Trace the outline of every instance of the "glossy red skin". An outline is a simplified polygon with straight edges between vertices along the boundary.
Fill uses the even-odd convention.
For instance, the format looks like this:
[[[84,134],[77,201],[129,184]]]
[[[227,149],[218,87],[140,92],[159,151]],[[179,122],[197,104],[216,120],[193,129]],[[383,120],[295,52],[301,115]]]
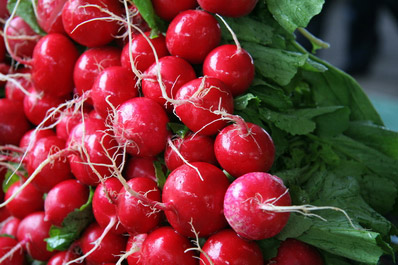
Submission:
[[[95,111],[105,120],[109,115],[109,114],[113,115],[113,108],[117,108],[121,104],[130,99],[138,96],[138,88],[136,84],[136,76],[132,72],[125,68],[121,66],[112,66],[103,70],[97,77],[92,87],[91,92],[91,97]]]
[[[27,131],[21,139],[19,145],[20,148],[26,149],[29,148],[27,147],[32,148],[39,139],[51,136],[55,136],[55,134],[53,130],[48,129],[42,130],[38,130],[35,134],[34,131],[36,129],[32,129],[28,131]]]
[[[86,262],[89,263],[91,262],[100,264],[105,263],[115,262],[119,259],[118,255],[122,255],[126,247],[127,242],[127,238],[125,236],[112,233],[108,233],[103,239],[100,244],[100,247],[98,248],[88,256],[86,258]],[[81,238],[81,247],[84,254],[91,250],[94,246],[93,242],[99,238],[102,233],[103,233],[104,229],[100,227],[97,223],[92,223],[84,232]]]
[[[101,71],[108,67],[112,66],[116,66],[120,65],[120,58],[121,52],[119,48],[111,47],[98,47],[96,48],[92,48],[87,50],[80,55],[74,67],[73,78],[74,83],[76,87],[77,94],[81,96],[86,91],[91,90],[93,84],[96,78]],[[90,98],[87,102],[91,102]]]
[[[67,146],[73,149],[78,148],[81,146],[84,130],[85,130],[84,146],[90,158],[90,162],[97,164],[103,164],[112,165],[112,161],[106,157],[106,153],[101,145],[102,140],[103,145],[109,153],[111,157],[114,156],[117,151],[117,142],[109,135],[104,137],[106,128],[103,120],[94,118],[89,118],[74,127],[67,142]],[[98,176],[95,174],[90,166],[85,164],[87,160],[86,156],[81,157],[76,153],[72,153],[68,157],[73,175],[81,182],[87,185],[95,186],[99,184]],[[107,166],[93,165],[95,169],[101,176],[105,178],[111,175]],[[120,154],[115,162],[118,166],[120,163]]]
[[[71,169],[68,161],[66,158],[66,154],[58,158],[53,160],[52,163],[48,164],[42,168],[40,172],[36,175],[32,182],[39,190],[43,192],[47,192],[56,185],[61,182],[68,179],[72,178]],[[33,174],[37,167],[45,160],[51,155],[65,148],[65,141],[55,136],[50,136],[48,137],[44,137],[38,140],[37,141],[28,154],[27,161],[27,170],[29,175]]]
[[[65,101],[65,99],[48,94],[44,93],[38,91],[32,88],[27,91],[29,91],[29,95],[26,95],[23,101],[23,109],[25,114],[29,121],[35,125],[39,125],[46,117],[48,111],[52,108],[56,108]],[[45,126],[48,126],[55,122],[56,117],[52,117],[45,122]]]
[[[9,13],[7,7],[7,1],[9,0],[0,0],[0,18],[4,19],[5,20],[9,17]]]
[[[166,92],[169,98],[174,98],[179,88],[186,83],[196,78],[196,74],[192,66],[188,62],[181,58],[174,56],[166,56],[159,60],[158,64],[154,63],[144,72],[144,77],[142,81],[142,91],[145,97],[149,98],[154,100],[163,106],[165,106],[168,110],[172,110],[171,104],[166,105],[166,100],[163,96],[158,80],[158,71],[160,71],[161,77],[166,90]]]
[[[259,0],[197,0],[201,8],[209,12],[219,14],[223,16],[232,17],[239,17],[244,16],[250,13],[254,8],[258,1]]]
[[[118,143],[122,146],[127,144],[127,153],[141,157],[150,156],[156,156],[164,150],[169,132],[167,126],[169,119],[164,108],[155,101],[151,99],[143,97],[136,97],[125,102],[118,108],[113,127],[114,132]]]
[[[6,254],[14,247],[19,243],[16,239],[8,237],[0,237],[0,257],[2,257]],[[11,257],[1,263],[3,265],[21,265],[25,264],[25,259],[24,252],[20,250],[17,250]]]
[[[248,241],[241,238],[231,229],[227,229],[219,232],[209,237],[203,246],[202,249],[209,257],[213,265],[221,265],[225,264],[234,265],[263,265],[264,263],[262,252],[260,248],[255,241]],[[203,253],[200,254],[201,263],[199,264],[204,265],[210,265],[210,263]]]
[[[187,10],[196,8],[198,4],[196,0],[175,0],[171,3],[170,1],[166,0],[152,0],[152,3],[156,14],[161,18],[167,21],[170,21],[175,17],[181,12]]]
[[[6,205],[7,210],[9,211],[11,215],[19,219],[22,219],[32,213],[43,210],[44,201],[43,200],[43,193],[36,188],[33,184],[28,184],[22,191],[17,194],[15,198]],[[22,183],[18,181],[11,185],[5,194],[5,201],[9,198],[21,187]]]
[[[174,265],[194,265],[198,264],[198,260],[192,256],[196,255],[192,252],[188,252],[184,253],[185,250],[193,247],[188,238],[184,237],[179,234],[172,228],[167,226],[163,226],[155,230],[149,234],[143,243],[141,251],[142,264],[151,264]]]
[[[2,36],[0,36],[0,62],[3,63],[5,62],[6,57],[6,53],[7,53],[4,41],[4,37]]]
[[[137,234],[146,233],[152,230],[160,223],[162,215],[161,212],[154,212],[154,209],[144,204],[139,200],[134,197],[123,187],[120,191],[120,195],[117,204],[117,215],[122,225],[126,228],[127,232],[133,235]],[[148,199],[161,202],[161,194],[156,182],[146,177],[139,177],[131,179],[127,182],[131,189],[139,193],[146,194]]]
[[[252,172],[235,179],[226,192],[224,202],[224,213],[227,220],[234,231],[241,237],[251,240],[259,240],[272,237],[279,233],[285,226],[289,218],[289,212],[283,212],[277,213],[275,212],[268,212],[259,208],[261,202],[264,203],[268,200],[278,198],[280,198],[272,203],[276,206],[291,206],[291,201],[289,193],[285,193],[287,189],[280,178],[264,172]],[[283,193],[284,195],[280,197]]]
[[[43,91],[47,96],[47,94],[59,97],[69,95],[73,90],[74,85],[73,80],[73,71],[75,63],[79,56],[77,49],[72,41],[64,35],[57,33],[51,33],[41,38],[35,47],[33,52],[32,71],[32,79],[36,90]]]
[[[30,125],[27,119],[23,110],[23,104],[17,101],[13,101],[9,99],[4,98],[0,100],[0,145],[4,145],[8,144],[17,145],[25,133],[30,129]]]
[[[67,264],[65,263],[79,257],[72,251],[61,251],[52,256],[50,260],[47,263],[47,265],[62,265]],[[83,261],[84,262],[74,262],[70,264],[74,265],[83,265],[87,264]]]
[[[43,240],[48,237],[51,224],[50,222],[44,220],[44,212],[35,212],[22,219],[17,232],[17,237],[18,241],[25,241],[24,248],[30,256],[34,259],[42,261],[46,261],[50,259],[57,251],[51,252],[46,249],[47,243]]]
[[[239,177],[247,173],[254,172],[267,172],[273,164],[275,155],[275,148],[271,137],[264,129],[259,126],[252,123],[246,123],[242,124],[233,124],[226,127],[220,131],[215,140],[214,147],[215,154],[221,167],[234,177]]]
[[[174,108],[177,115],[186,126],[192,131],[202,135],[215,135],[220,130],[227,125],[227,120],[218,120],[223,116],[211,112],[210,110],[223,110],[227,113],[232,114],[234,109],[233,97],[227,86],[219,80],[208,76],[202,86],[202,77],[191,81],[182,86],[178,91],[176,95],[176,100],[183,100],[188,102],[179,104]],[[203,92],[197,92],[203,90]]]
[[[130,58],[131,53],[135,66],[138,71],[143,72],[150,66],[155,62],[155,57],[152,49],[147,40],[143,35],[139,34],[133,38],[130,47],[127,43],[123,48],[121,56],[121,65],[126,68],[130,70],[132,69]],[[151,39],[150,36],[150,32],[146,32],[145,35],[150,41],[154,48],[156,52],[158,59],[163,57],[169,55],[166,45],[166,40],[164,36],[160,34],[158,37]]]
[[[96,20],[83,24],[82,23],[95,18],[109,17],[110,15],[102,11],[96,7],[82,7],[86,5],[97,5],[107,10],[117,16],[122,17],[124,13],[121,3],[119,1],[109,0],[104,0],[100,1],[94,0],[68,0],[65,4],[62,13],[62,21],[66,32],[73,40],[82,45],[88,47],[96,47],[105,45],[112,41],[118,32],[120,26],[117,21]]]
[[[123,175],[125,179],[130,179],[138,177],[147,177],[155,181],[156,181],[156,174],[154,165],[155,157],[132,157],[127,161],[126,166],[126,170],[124,175]]]
[[[0,222],[4,221],[5,220],[11,216],[8,210],[4,207],[2,208],[0,208]]]
[[[17,57],[24,58],[31,58],[35,47],[41,36],[34,32],[32,28],[19,16],[15,16],[10,22],[8,27],[6,31],[7,38],[10,49]],[[25,35],[28,38],[24,38]],[[23,38],[21,39],[15,39],[17,38]]]
[[[175,211],[166,211],[166,216],[168,221],[175,230],[183,236],[194,237],[190,223],[192,221],[194,229],[203,237],[208,236],[225,227],[226,223],[223,212],[223,203],[224,195],[229,185],[229,181],[223,172],[214,165],[203,162],[194,162],[190,164],[197,168],[202,176],[203,180],[201,180],[196,170],[190,166],[186,165],[182,165],[170,173],[163,188],[163,192],[162,199],[163,203],[170,204],[175,208]]]
[[[206,162],[217,166],[217,161],[214,152],[214,139],[208,136],[200,135],[187,134],[184,138],[178,137],[173,139],[172,141],[174,145],[178,150],[185,160],[189,162]],[[176,152],[172,148],[168,144],[164,153],[164,157],[167,168],[171,171],[184,164],[184,162]]]
[[[268,264],[277,265],[305,265],[309,264],[314,265],[323,265],[324,263],[322,258],[318,251],[313,247],[305,243],[295,239],[290,238],[282,242],[278,250],[277,256],[271,260]]]
[[[239,52],[236,45],[228,44],[219,46],[211,51],[204,60],[203,67],[203,75],[215,77],[228,85],[234,97],[235,97],[246,92],[254,79],[255,71],[254,63],[252,57],[246,50],[242,49]]]
[[[5,90],[6,98],[13,100],[22,101],[23,101],[25,97],[25,93],[16,85],[12,82],[11,81],[7,81],[5,85]],[[16,77],[15,79],[25,90],[29,90],[29,89],[32,85],[31,81],[27,78],[21,77]],[[17,69],[17,73],[26,74],[30,74],[31,70],[28,68]]]
[[[0,73],[6,75],[13,72],[13,68],[7,63],[3,62],[0,62]],[[6,81],[0,81],[0,88],[4,87],[6,83]]]
[[[66,141],[68,140],[69,136],[72,131],[74,127],[80,123],[82,119],[82,115],[81,111],[73,113],[74,112],[71,109],[64,111],[59,118],[57,122],[57,124],[55,128],[56,130],[56,135],[60,138]],[[85,108],[83,109],[84,115],[84,117],[87,118],[88,114],[87,114],[89,110]]]
[[[166,44],[170,54],[181,57],[194,64],[198,64],[202,63],[208,53],[220,43],[221,37],[221,32],[220,27],[216,19],[207,12],[199,10],[187,10],[178,14],[170,23],[166,33]]]
[[[62,19],[62,10],[64,5],[67,0],[38,0],[36,5],[37,11],[37,21],[40,27],[47,33],[59,33],[66,34],[63,26]]]
[[[21,220],[15,217],[11,217],[4,222],[0,230],[0,234],[7,234],[12,236],[16,238],[17,236],[17,231]]]
[[[96,187],[93,198],[92,204],[94,217],[99,225],[104,228],[111,222],[111,217],[118,221],[117,212],[117,202],[119,195],[120,191],[123,186],[120,181],[116,178],[108,178],[104,184],[100,184]],[[111,230],[112,233],[122,234],[126,232],[126,229],[121,225],[114,225]],[[108,201],[110,197],[111,201]]]
[[[134,250],[134,253],[130,254],[127,258],[127,261],[128,265],[143,265],[142,261],[141,253],[142,245],[148,234],[144,233],[145,234],[139,234],[135,236],[130,236],[128,240],[126,248],[126,252],[128,252]]]
[[[89,193],[89,189],[87,185],[82,184],[75,179],[69,179],[59,183],[50,190],[47,195],[44,203],[45,219],[49,221],[53,224],[57,226],[62,226],[63,221],[69,213],[79,208],[83,205],[88,201]]]

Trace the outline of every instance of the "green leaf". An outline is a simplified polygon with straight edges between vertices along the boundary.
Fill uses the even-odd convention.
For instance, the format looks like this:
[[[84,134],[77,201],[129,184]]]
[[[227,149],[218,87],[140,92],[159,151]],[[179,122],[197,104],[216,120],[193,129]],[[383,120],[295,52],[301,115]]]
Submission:
[[[153,163],[155,169],[155,173],[158,187],[162,189],[166,181],[167,177],[163,170],[164,166],[164,163],[160,161],[156,160]]]
[[[170,122],[167,124],[169,128],[170,128],[174,135],[175,134],[179,136],[179,137],[184,138],[189,131],[189,128],[183,124],[181,123]]]
[[[49,237],[44,240],[47,242],[47,248],[49,251],[58,250],[62,251],[67,249],[75,240],[79,238],[81,233],[93,220],[93,216],[91,204],[94,193],[94,189],[90,187],[90,195],[88,201],[78,209],[76,209],[67,216],[64,220],[61,227],[55,226],[53,225],[50,229],[49,233]]]
[[[45,35],[46,34],[40,27],[37,22],[31,0],[20,0],[15,14],[20,17],[37,33],[41,35]],[[7,8],[10,13],[11,14],[12,14],[16,6],[17,2],[17,0],[8,0],[7,4]]]
[[[260,100],[262,104],[266,105],[268,107],[279,110],[287,110],[292,108],[293,106],[292,100],[287,96],[282,88],[265,84],[267,85],[258,85],[249,90]]]
[[[276,236],[279,240],[283,241],[287,239],[288,238],[297,238],[300,236],[309,229],[312,225],[312,220],[302,215],[291,213],[288,222],[281,232]]]
[[[261,102],[260,101],[258,97],[250,93],[246,93],[246,94],[239,96],[235,97],[234,102],[234,106],[235,110],[242,110],[246,109],[249,104],[250,101],[253,101],[257,103],[257,104]]]
[[[321,11],[325,0],[267,0],[268,7],[270,11],[279,24],[289,32],[293,32],[299,27],[306,27],[313,16],[318,15]]]
[[[256,241],[262,251],[264,260],[269,260],[273,258],[277,255],[279,246],[281,242],[275,238],[270,238],[268,239],[267,239]]]
[[[21,180],[19,176],[17,174],[13,174],[14,172],[13,170],[9,169],[8,169],[5,175],[4,180],[2,184],[2,188],[4,193],[6,193],[10,186],[16,182]],[[27,176],[27,173],[23,166],[18,163],[10,163],[12,162],[8,163],[14,168],[18,168],[18,172],[21,174],[25,176]]]
[[[159,33],[159,25],[158,25],[160,20],[157,16],[155,12],[151,1],[149,0],[132,0],[134,4],[145,21],[146,21],[148,25],[152,30],[151,36],[156,37]]]
[[[347,130],[349,126],[349,117],[351,112],[349,108],[341,106],[333,106],[337,109],[335,111],[321,115],[315,118],[315,122],[317,123],[317,128],[316,132],[319,136],[324,137],[331,137],[339,135]]]

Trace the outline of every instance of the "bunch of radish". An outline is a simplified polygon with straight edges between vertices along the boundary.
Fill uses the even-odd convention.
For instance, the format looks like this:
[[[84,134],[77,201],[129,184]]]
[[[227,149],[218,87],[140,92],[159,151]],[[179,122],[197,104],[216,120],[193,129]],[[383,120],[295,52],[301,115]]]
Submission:
[[[279,177],[267,173],[274,162],[275,148],[270,135],[262,128],[234,114],[234,97],[244,94],[254,80],[255,70],[251,55],[241,47],[235,36],[235,44],[221,44],[220,20],[224,16],[237,17],[249,14],[256,5],[257,0],[182,0],[176,1],[152,0],[157,15],[168,23],[167,31],[154,34],[131,1],[107,0],[38,0],[35,7],[38,25],[47,33],[40,36],[29,25],[14,13],[2,9],[4,40],[0,42],[1,75],[5,88],[5,98],[0,99],[0,173],[7,188],[1,206],[1,234],[8,235],[0,237],[0,264],[23,264],[32,260],[44,261],[49,265],[72,264],[106,265],[115,264],[171,264],[176,265],[203,264],[323,264],[321,257],[314,248],[296,240],[287,240],[281,244],[278,256],[266,261],[256,241],[276,236],[287,224],[290,212],[302,209],[292,206],[288,190]],[[86,205],[94,217],[64,250],[49,250],[46,242],[52,227],[63,227],[70,214]]]

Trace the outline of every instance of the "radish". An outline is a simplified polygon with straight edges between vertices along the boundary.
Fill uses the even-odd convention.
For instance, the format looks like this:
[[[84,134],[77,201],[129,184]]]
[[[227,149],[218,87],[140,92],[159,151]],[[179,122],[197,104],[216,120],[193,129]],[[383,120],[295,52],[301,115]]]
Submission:
[[[13,101],[9,99],[3,98],[0,101],[0,145],[4,145],[9,144],[14,145],[18,145],[21,139],[26,132],[30,129],[30,125],[24,113],[22,103],[17,101]]]
[[[233,181],[226,192],[224,202],[224,211],[225,217],[232,228],[239,236],[251,240],[259,240],[272,237],[279,233],[285,226],[289,218],[289,212],[286,208],[291,205],[291,200],[288,192],[281,179],[276,176],[262,172],[252,172],[244,175]],[[285,209],[279,212],[278,209]]]
[[[234,107],[233,97],[228,87],[224,83],[217,79],[212,77],[202,77],[188,82],[179,89],[176,95],[176,100],[182,102],[175,106],[175,110],[176,114],[187,127],[194,132],[203,135],[214,135],[226,125],[227,121],[223,119],[223,114],[233,113]]]
[[[189,165],[182,165],[170,173],[163,188],[162,200],[164,204],[170,205],[171,210],[167,210],[165,213],[168,221],[175,230],[182,235],[191,237],[195,236],[192,230],[193,227],[201,236],[205,237],[210,235],[225,227],[226,223],[223,212],[223,202],[225,193],[229,185],[229,182],[225,174],[218,168],[211,164],[203,162],[194,162]]]
[[[36,13],[37,21],[40,27],[47,33],[59,33],[66,34],[62,22],[62,10],[64,5],[67,0],[37,0],[37,7]]]
[[[178,0],[173,2],[173,4],[170,4],[170,2],[166,0],[152,0],[152,3],[156,14],[161,18],[167,21],[170,21],[180,13],[180,12],[191,9],[195,9],[198,5],[196,0]]]
[[[155,101],[151,99],[142,97],[137,97],[124,102],[117,110],[113,125],[113,129],[116,139],[121,146],[125,146],[128,154],[139,156],[156,156],[164,150],[169,133],[167,126],[169,119],[164,109]]]
[[[45,199],[44,206],[45,216],[45,220],[50,222],[54,225],[58,226],[62,226],[63,221],[67,216],[70,213],[79,208],[87,202],[89,197],[89,189],[87,186],[80,183],[75,179],[69,179],[61,182],[54,186],[48,193]]]
[[[83,113],[82,115],[81,111],[77,111],[72,109],[67,109],[61,113],[59,118],[57,119],[57,123],[55,128],[57,137],[58,137],[66,141],[68,140],[70,134],[75,126],[79,124],[82,120],[83,115],[86,119],[88,115],[87,113],[89,109],[83,107]]]
[[[309,264],[314,265],[323,265],[324,263],[321,256],[317,250],[313,247],[305,243],[298,240],[291,238],[289,238],[283,241],[278,249],[278,255],[266,264],[273,265],[292,265],[290,264],[299,265],[305,265]]]
[[[141,251],[143,242],[144,242],[148,234],[144,233],[145,234],[139,234],[134,236],[130,236],[127,243],[126,250],[126,254],[123,256],[127,256],[127,259],[128,265],[142,265]]]
[[[93,84],[99,73],[109,66],[116,66],[120,65],[120,57],[121,53],[120,49],[114,47],[106,46],[102,46],[104,47],[99,47],[88,49],[81,54],[77,60],[74,66],[73,75],[73,80],[76,87],[76,93],[81,96],[82,96],[84,92],[91,90]],[[89,98],[87,102],[91,102]]]
[[[265,172],[269,170],[273,164],[275,153],[275,148],[271,137],[264,129],[259,126],[252,123],[247,123],[243,121],[243,119],[238,117],[234,119],[238,122],[230,125],[220,131],[215,140],[214,147],[215,155],[222,168],[235,177],[239,177],[247,173],[254,172]]]
[[[105,182],[98,185],[95,190],[92,202],[93,212],[95,218],[97,222],[101,227],[105,229],[108,225],[112,226],[110,231],[114,233],[121,234],[125,233],[126,229],[121,225],[119,224],[119,220],[117,214],[117,203],[119,196],[119,194],[123,186],[121,182],[116,178],[108,178]]]
[[[217,161],[214,152],[214,139],[208,136],[198,135],[194,135],[191,133],[189,133],[183,138],[176,136],[174,139],[170,140],[165,150],[164,154],[164,158],[167,168],[171,171],[184,164],[183,158],[187,163],[194,162],[206,162],[212,164],[217,165]]]
[[[29,184],[20,192],[16,195],[14,199],[5,206],[11,215],[19,219],[22,219],[31,214],[38,211],[42,211],[44,203],[43,198],[43,193],[36,188],[33,184]],[[21,181],[17,181],[9,187],[5,195],[5,200],[11,197],[12,194],[18,191],[18,190],[22,185]]]
[[[227,85],[228,85],[234,97],[242,94],[247,91],[254,78],[255,72],[254,63],[250,54],[239,46],[230,44],[228,44],[219,46],[211,51],[204,60],[203,67],[203,75],[215,77],[222,81]]]
[[[78,256],[74,251],[66,250],[68,251],[62,251],[57,253],[51,257],[51,258],[47,263],[47,265],[64,265],[68,262],[79,257]],[[74,262],[76,263],[71,263],[71,265],[84,265],[87,263],[83,262]]]
[[[151,179],[144,177],[132,178],[127,182],[128,188],[146,197],[145,202],[134,196],[132,196],[126,187],[123,187],[120,192],[119,198],[117,202],[117,215],[121,223],[129,233],[134,235],[148,232],[155,228],[161,222],[161,213],[151,205],[146,204],[147,200],[154,202],[160,202],[161,198],[161,194],[156,182]]]
[[[13,100],[22,101],[23,101],[26,94],[26,93],[31,86],[32,84],[30,78],[30,71],[32,71],[28,68],[22,68],[15,71],[17,72],[12,75],[16,75],[15,79],[11,80],[8,80],[5,85],[5,90],[6,98]]]
[[[64,35],[57,33],[51,33],[41,38],[39,42],[36,45],[33,52],[32,69],[32,80],[37,91],[42,91],[46,94],[59,97],[69,95],[72,91],[74,86],[72,76],[73,78],[73,71],[75,63],[79,56],[77,49],[72,41]]]
[[[220,265],[224,264],[235,265],[263,265],[264,263],[263,256],[260,248],[255,241],[248,241],[239,237],[232,229],[227,229],[216,233],[208,238],[202,248],[200,256],[200,265]],[[313,263],[307,263],[308,265]]]
[[[151,264],[174,265],[194,265],[198,264],[198,262],[191,252],[186,252],[186,250],[192,247],[192,245],[187,238],[183,236],[176,232],[173,228],[166,226],[159,228],[148,234],[145,240],[142,244],[140,264]]]
[[[78,43],[87,47],[95,47],[105,45],[112,41],[118,32],[119,26],[117,21],[112,16],[122,17],[123,11],[122,6],[119,1],[109,0],[103,0],[99,1],[95,0],[68,0],[65,4],[62,13],[62,20],[66,33],[74,40]]]
[[[220,14],[220,15],[230,17],[239,17],[244,16],[248,14],[253,10],[259,0],[198,0],[200,7],[209,12]]]
[[[15,239],[10,237],[4,236],[0,236],[0,253],[1,265],[24,265],[25,263],[25,259],[24,252],[20,251],[15,251],[12,255],[7,258],[3,260],[3,256],[7,255],[10,251],[12,251],[14,247],[18,246],[18,241]]]
[[[1,34],[0,39],[0,62],[4,63],[6,58],[6,54],[7,52],[4,40],[4,38]]]
[[[112,66],[103,70],[97,77],[92,87],[91,92],[91,97],[95,111],[104,119],[106,119],[113,109],[117,107],[127,100],[138,96],[138,89],[136,85],[136,77],[132,72],[125,68],[121,66]]]
[[[155,160],[157,159],[154,157],[132,157],[127,161],[126,165],[126,169],[124,175],[123,175],[127,180],[138,177],[147,177],[155,181],[156,181],[156,173],[154,165]]]
[[[181,58],[174,56],[167,56],[160,58],[158,62],[154,63],[144,72],[143,76],[142,87],[142,91],[145,97],[152,99],[162,105],[169,101],[163,94],[165,92],[161,90],[165,89],[168,98],[174,98],[179,88],[186,83],[196,78],[196,74],[192,66],[188,62]],[[162,84],[164,88],[159,85],[158,74],[160,73]],[[171,105],[167,105],[165,109],[172,110]]]
[[[178,14],[170,23],[166,33],[166,44],[169,51],[172,55],[181,57],[194,64],[198,64],[202,63],[208,53],[220,43],[221,37],[221,29],[216,19],[207,12],[199,10],[187,10]]]
[[[39,139],[51,136],[55,136],[55,135],[54,131],[50,129],[46,129],[40,130],[31,129],[24,134],[20,141],[19,145],[21,148],[26,150],[29,147],[31,149]]]
[[[0,231],[0,234],[4,234],[12,236],[15,238],[17,237],[17,233],[19,225],[21,221],[21,220],[15,217],[9,217],[9,218],[5,220],[2,224]]]
[[[155,38],[150,38],[150,32],[145,32],[145,36],[140,34],[135,36],[132,40],[130,44],[126,44],[123,49],[121,55],[121,65],[126,68],[132,70],[131,59],[132,59],[135,67],[138,71],[143,72],[150,66],[155,62],[155,56],[151,46],[148,42],[149,40],[156,52],[157,57],[160,58],[165,56],[169,54],[168,50],[167,50],[165,37],[161,34]]]

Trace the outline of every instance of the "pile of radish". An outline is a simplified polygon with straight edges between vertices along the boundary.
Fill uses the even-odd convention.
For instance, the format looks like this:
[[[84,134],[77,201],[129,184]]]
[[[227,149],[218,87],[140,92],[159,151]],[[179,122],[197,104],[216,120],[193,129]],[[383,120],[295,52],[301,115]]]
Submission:
[[[283,240],[274,256],[265,255],[261,241],[273,238],[285,228],[293,211],[314,218],[322,218],[311,210],[330,209],[340,211],[347,222],[355,226],[345,211],[326,205],[293,205],[289,190],[280,177],[269,173],[275,161],[276,146],[269,133],[262,127],[246,120],[235,112],[236,98],[245,94],[255,79],[255,64],[250,53],[242,47],[237,37],[222,17],[245,17],[256,7],[258,0],[182,0],[176,1],[154,0],[150,1],[88,0],[39,0],[32,6],[40,30],[35,30],[18,15],[18,6],[32,5],[31,1],[8,1],[2,0],[0,5],[4,41],[0,42],[0,68],[5,94],[0,100],[0,171],[4,192],[0,212],[0,264],[46,264],[50,265],[73,264],[101,265],[122,264],[163,265],[274,264],[317,265],[326,264],[317,248],[293,238]],[[146,14],[140,14],[140,6],[147,6],[165,26],[163,31],[152,28]],[[228,27],[232,42],[226,43],[222,36],[221,27]]]

